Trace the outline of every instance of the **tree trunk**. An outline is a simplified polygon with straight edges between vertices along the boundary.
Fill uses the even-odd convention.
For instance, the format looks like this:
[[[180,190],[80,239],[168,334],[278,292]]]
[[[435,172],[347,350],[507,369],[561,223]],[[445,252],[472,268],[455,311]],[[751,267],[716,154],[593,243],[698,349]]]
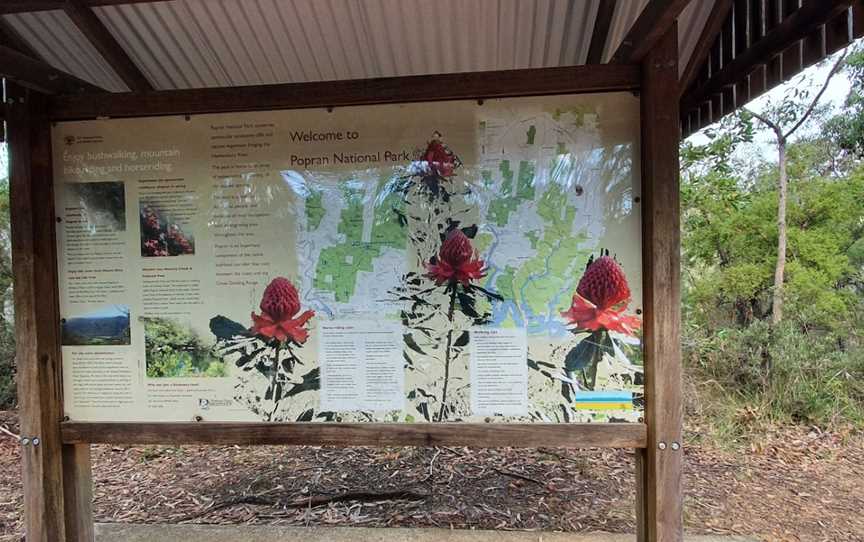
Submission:
[[[777,260],[775,270],[772,310],[772,324],[777,324],[782,321],[783,309],[784,280],[787,246],[787,231],[786,216],[788,185],[786,166],[786,139],[781,137],[778,141],[778,162],[779,176],[778,185],[779,191],[778,214],[778,241]]]

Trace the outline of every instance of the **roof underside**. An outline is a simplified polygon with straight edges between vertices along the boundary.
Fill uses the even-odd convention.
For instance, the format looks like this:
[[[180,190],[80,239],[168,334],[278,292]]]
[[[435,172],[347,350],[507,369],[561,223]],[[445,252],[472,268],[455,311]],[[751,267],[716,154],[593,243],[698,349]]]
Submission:
[[[864,34],[864,0],[161,0],[3,0],[0,4],[0,75],[43,91],[62,94],[164,90],[360,79],[381,77],[553,67],[610,62],[636,64],[675,20],[678,24],[682,132],[685,136],[711,123]]]
[[[159,90],[297,82],[577,65],[585,64],[601,0],[296,0],[174,0],[113,5],[93,5],[91,9],[154,88]],[[5,14],[1,18],[52,66],[113,92],[131,90],[62,8],[43,11]],[[603,50],[603,60],[610,58],[649,0],[624,0],[616,3]],[[711,1],[693,1],[679,16],[682,66],[694,47],[711,7]]]

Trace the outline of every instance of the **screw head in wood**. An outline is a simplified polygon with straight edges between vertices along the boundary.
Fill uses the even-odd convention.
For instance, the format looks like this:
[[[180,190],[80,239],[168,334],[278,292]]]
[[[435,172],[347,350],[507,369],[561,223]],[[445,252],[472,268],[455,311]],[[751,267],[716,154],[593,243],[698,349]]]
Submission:
[[[20,440],[20,444],[23,446],[26,446],[30,444],[30,439],[26,437],[22,437]]]
[[[658,449],[663,450],[664,450],[667,448],[667,444],[664,442],[662,441],[658,443]]]
[[[33,446],[37,446],[40,444],[40,440],[38,437],[34,437],[32,440],[32,444]]]
[[[680,449],[680,444],[677,442],[673,442],[671,445],[671,449],[674,451],[676,451]]]

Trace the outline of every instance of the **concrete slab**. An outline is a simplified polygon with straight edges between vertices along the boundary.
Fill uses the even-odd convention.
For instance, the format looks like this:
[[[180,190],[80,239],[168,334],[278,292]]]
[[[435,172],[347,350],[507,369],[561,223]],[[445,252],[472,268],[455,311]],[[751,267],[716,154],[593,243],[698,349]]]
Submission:
[[[96,524],[96,542],[271,542],[275,540],[282,542],[508,542],[635,542],[635,536],[603,533],[582,534],[543,532],[428,529],[340,527],[297,527],[229,525],[156,525],[120,524]],[[743,537],[685,536],[685,542],[756,542],[755,539]]]

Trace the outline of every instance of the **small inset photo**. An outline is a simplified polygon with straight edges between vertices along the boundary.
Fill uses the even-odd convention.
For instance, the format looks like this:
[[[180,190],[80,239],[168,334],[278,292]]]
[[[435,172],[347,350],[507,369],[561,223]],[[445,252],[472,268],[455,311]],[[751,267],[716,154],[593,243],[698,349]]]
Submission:
[[[90,313],[72,317],[61,320],[62,344],[66,346],[107,346],[130,345],[130,311],[128,306],[122,305],[107,305]]]
[[[146,202],[141,202],[139,207],[141,234],[141,256],[148,257],[191,255],[195,253],[195,240],[188,223],[176,219],[169,212],[165,211],[157,204]]]
[[[140,321],[144,324],[146,359],[146,376],[151,378],[192,377],[227,377],[225,362],[211,354],[212,345],[206,344],[188,322],[175,319],[159,317],[141,317]]]
[[[115,231],[126,231],[125,186],[123,182],[114,181],[110,182],[65,183],[67,205],[79,207],[82,220],[88,225],[90,230],[107,229]]]

